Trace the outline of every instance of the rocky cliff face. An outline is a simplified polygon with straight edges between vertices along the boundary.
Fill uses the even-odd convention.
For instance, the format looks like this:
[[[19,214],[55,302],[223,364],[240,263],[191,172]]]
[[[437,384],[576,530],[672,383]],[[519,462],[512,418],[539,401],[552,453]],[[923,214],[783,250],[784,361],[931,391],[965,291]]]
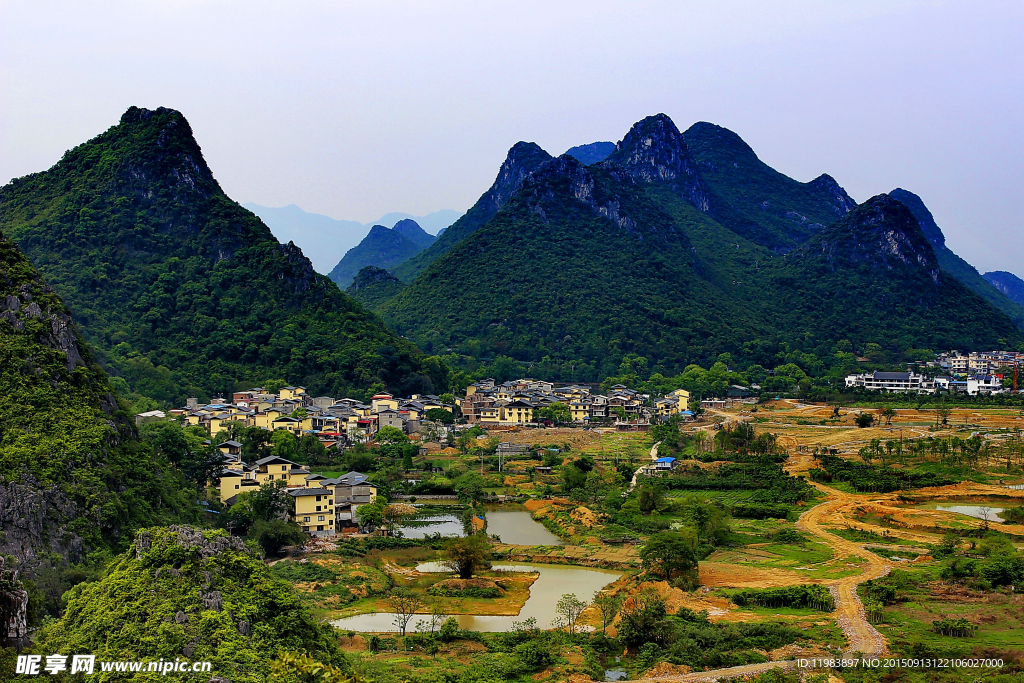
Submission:
[[[164,488],[176,480],[165,472],[135,443],[133,429],[120,412],[104,372],[94,363],[90,349],[78,335],[66,306],[12,242],[0,236],[0,438],[0,553],[16,557],[21,575],[33,578],[57,566],[82,561],[87,551],[115,542],[127,523],[152,522],[160,516],[159,510],[182,493]],[[127,509],[125,498],[144,497]]]
[[[524,180],[553,157],[535,143],[519,141],[509,150],[492,185],[462,217],[450,226],[426,249],[394,268],[392,272],[404,282],[410,282],[431,264],[489,221],[509,200]]]
[[[28,604],[28,594],[18,577],[17,571],[5,568],[6,559],[0,554],[0,647],[7,647],[20,648],[29,643],[28,632],[27,612]]]
[[[808,183],[808,186],[826,196],[829,204],[836,217],[841,217],[853,210],[857,206],[856,202],[852,199],[833,177],[827,174],[823,174]]]
[[[634,125],[602,164],[617,176],[625,175],[643,183],[659,181],[669,181],[676,185],[683,195],[700,210],[706,213],[714,211],[712,197],[689,151],[681,133],[669,117],[662,113],[644,119]]]
[[[919,196],[900,187],[890,191],[889,196],[904,204],[914,216],[928,240],[936,250],[945,248],[945,242],[943,233],[935,221],[933,216]]]
[[[902,265],[923,271],[933,283],[939,284],[939,265],[934,251],[916,219],[903,203],[883,194],[870,199],[792,254],[793,260],[816,253],[831,264],[863,264],[872,269],[892,270]]]
[[[983,277],[994,287],[1012,301],[1020,305],[1024,305],[1024,280],[1013,274],[1006,271],[993,271],[985,273]]]

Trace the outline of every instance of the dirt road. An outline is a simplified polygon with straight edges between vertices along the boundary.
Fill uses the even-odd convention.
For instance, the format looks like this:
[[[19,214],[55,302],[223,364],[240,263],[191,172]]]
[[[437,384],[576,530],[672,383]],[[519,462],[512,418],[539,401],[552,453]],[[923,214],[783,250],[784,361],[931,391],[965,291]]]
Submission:
[[[828,544],[837,559],[849,556],[856,556],[868,561],[863,573],[837,580],[829,585],[836,600],[837,608],[833,616],[849,641],[847,652],[860,652],[865,655],[878,656],[887,653],[887,646],[884,638],[866,619],[863,605],[857,594],[857,586],[868,580],[881,577],[888,573],[892,565],[877,555],[863,548],[857,543],[839,537],[822,528],[821,523],[842,508],[856,502],[855,497],[823,485],[811,483],[829,496],[829,500],[814,507],[802,514],[797,523],[798,528],[819,538]]]
[[[668,682],[675,683],[700,683],[756,675],[775,668],[780,668],[791,670],[796,668],[796,662],[792,660],[783,660],[733,667],[710,671],[696,671],[688,674],[674,675],[652,678],[636,679],[640,683]]]

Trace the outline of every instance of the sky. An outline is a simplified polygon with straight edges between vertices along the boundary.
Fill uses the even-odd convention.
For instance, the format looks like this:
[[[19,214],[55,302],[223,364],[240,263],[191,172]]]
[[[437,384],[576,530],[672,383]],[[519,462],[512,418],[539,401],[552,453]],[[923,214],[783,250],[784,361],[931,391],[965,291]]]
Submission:
[[[619,141],[636,120],[663,111],[682,129],[701,119],[735,130],[772,167],[803,182],[827,171],[859,202],[899,186],[921,195],[954,251],[981,270],[1009,270],[1024,278],[1024,101],[1024,2],[1012,1],[859,0],[489,1],[479,0],[280,2],[221,0],[152,0],[69,2],[0,0],[0,182],[52,166],[65,151],[114,125],[128,106],[171,107],[184,112],[220,185],[234,200],[271,206],[298,205],[308,211],[365,223],[393,210],[419,215],[446,208],[466,210],[491,183],[509,147],[519,140],[534,141],[553,154],[596,140]]]

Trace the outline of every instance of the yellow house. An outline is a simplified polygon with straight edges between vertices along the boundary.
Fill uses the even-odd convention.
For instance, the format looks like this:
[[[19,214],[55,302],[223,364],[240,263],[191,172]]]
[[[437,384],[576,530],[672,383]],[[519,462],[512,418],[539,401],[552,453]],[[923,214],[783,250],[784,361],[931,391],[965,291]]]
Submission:
[[[285,415],[283,411],[277,408],[269,408],[265,411],[257,414],[254,418],[254,422],[255,426],[260,427],[269,431],[272,430],[272,423],[277,419]]]
[[[689,409],[690,392],[684,389],[676,389],[665,396],[669,398],[675,399],[677,403],[677,410],[674,412],[681,412]]]
[[[494,406],[490,407],[483,407],[478,409],[478,422],[497,423],[500,421],[500,411],[498,407]]]
[[[572,421],[577,422],[583,422],[585,419],[590,417],[590,405],[579,401],[573,401],[568,405]]]
[[[310,474],[309,470],[298,464],[275,456],[271,456],[254,462],[257,469],[253,474],[255,480],[262,484],[277,481],[285,481],[288,487],[306,487],[305,477]]]
[[[229,499],[241,494],[258,489],[260,483],[248,473],[233,469],[225,469],[220,473],[219,482],[219,493],[221,502],[225,502]]]
[[[298,436],[302,431],[302,422],[298,419],[287,416],[283,416],[273,420],[271,427],[272,431],[276,431],[282,429],[290,431]]]
[[[318,536],[335,535],[334,489],[319,487],[293,489],[288,492],[293,498],[294,502],[292,518],[305,532]]]
[[[399,401],[389,394],[377,394],[371,398],[371,412],[376,413],[385,410],[393,410],[397,411],[399,408]]]
[[[516,424],[525,424],[531,422],[533,418],[533,407],[529,403],[520,400],[516,400],[502,406],[500,406],[500,422]]]
[[[306,392],[305,387],[299,386],[287,386],[280,389],[279,398],[285,400],[296,400],[301,401]]]

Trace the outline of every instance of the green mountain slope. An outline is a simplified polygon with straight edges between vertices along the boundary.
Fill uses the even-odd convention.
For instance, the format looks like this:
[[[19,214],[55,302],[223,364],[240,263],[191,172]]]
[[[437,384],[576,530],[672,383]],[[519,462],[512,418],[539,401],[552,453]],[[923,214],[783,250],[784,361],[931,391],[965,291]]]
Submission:
[[[888,194],[906,205],[917,220],[935,252],[940,267],[1011,318],[1020,330],[1024,330],[1024,308],[1021,301],[1015,301],[1003,290],[978,273],[976,269],[949,249],[945,244],[944,235],[921,198],[917,194],[898,188]]]
[[[1005,271],[992,271],[984,274],[983,277],[1009,299],[1019,305],[1024,306],[1024,281],[1012,273]]]
[[[942,269],[928,238],[909,209],[901,202],[887,195],[878,195],[865,203],[782,259],[781,267],[770,279],[776,315],[785,327],[818,335],[839,335],[859,346],[873,339],[894,340],[921,348],[1002,348],[1019,343],[1020,333],[1009,318]]]
[[[89,552],[117,546],[134,528],[196,517],[193,496],[166,462],[156,460],[136,439],[130,418],[119,409],[106,376],[75,329],[69,310],[13,243],[0,234],[0,530],[0,553],[18,557],[20,571],[31,577],[58,572],[65,561],[81,562]],[[60,598],[59,580],[52,581]]]
[[[474,355],[506,354],[530,362],[573,361],[578,378],[615,371],[624,353],[636,353],[651,359],[652,365],[675,369],[716,349],[719,337],[737,336],[746,319],[727,302],[718,303],[688,240],[685,225],[666,214],[635,183],[619,181],[601,165],[587,167],[565,155],[537,170],[494,218],[430,266],[414,283],[403,289],[380,309],[387,320],[430,350],[441,351],[451,348]]]
[[[396,295],[404,286],[395,276],[386,270],[372,265],[363,268],[357,273],[351,285],[346,289],[346,293],[369,308],[374,309]]]
[[[462,240],[485,224],[502,208],[524,179],[552,157],[535,143],[518,142],[509,151],[493,184],[467,212],[439,235],[436,241],[421,253],[395,268],[393,272],[404,282],[410,282],[441,256],[449,251]]]
[[[842,215],[827,227],[772,215],[753,231],[733,221],[745,204],[724,192],[705,179],[685,140],[668,117],[660,114],[637,123],[606,160],[587,167],[567,155],[543,165],[528,178],[495,216],[431,265],[411,283],[375,306],[388,322],[432,352],[454,351],[484,359],[505,354],[567,379],[596,379],[614,373],[627,353],[645,356],[653,370],[674,374],[692,362],[709,363],[728,351],[740,366],[755,362],[771,368],[805,352],[820,358],[832,356],[839,341],[848,340],[858,349],[871,342],[900,351],[915,347],[964,348],[1020,343],[1020,336],[1006,316],[939,269],[935,253],[910,210],[890,197],[878,198],[851,213],[849,197],[830,181],[802,184],[759,167],[765,188],[817,220]],[[890,237],[907,243],[898,254],[890,254]],[[799,248],[779,254],[783,239]]]
[[[72,309],[87,338],[106,355],[106,360],[138,390],[161,401],[177,403],[189,395],[210,396],[275,377],[335,395],[381,382],[399,392],[430,385],[415,348],[386,329],[383,324],[314,270],[297,246],[280,244],[260,220],[226,196],[212,175],[183,115],[164,107],[153,111],[132,107],[110,130],[71,150],[50,170],[14,180],[0,190],[0,227],[14,239]]]
[[[727,129],[700,121],[687,129],[682,136],[702,178],[714,196],[716,218],[735,232],[775,251],[786,252],[850,211],[856,204],[830,176],[824,174],[807,183],[802,183],[776,171],[759,159],[754,152],[738,135]]]
[[[262,683],[267,680],[302,681],[294,672],[270,675],[272,666],[286,653],[307,654],[319,663],[350,671],[351,667],[337,648],[331,626],[317,623],[290,585],[274,577],[268,567],[239,540],[221,531],[204,531],[189,527],[173,526],[165,529],[155,528],[140,532],[126,552],[111,563],[100,581],[79,585],[69,594],[68,607],[61,619],[42,630],[35,650],[44,653],[85,653],[95,655],[97,661],[146,661],[182,659],[211,662],[211,671],[202,675],[188,674],[196,680],[229,680],[235,683]],[[95,671],[99,680],[156,680],[161,674],[100,675],[98,664]]]
[[[342,289],[351,285],[354,277],[363,268],[369,266],[391,269],[404,262],[421,251],[422,247],[396,230],[379,225],[375,225],[358,245],[349,250],[328,275]]]

